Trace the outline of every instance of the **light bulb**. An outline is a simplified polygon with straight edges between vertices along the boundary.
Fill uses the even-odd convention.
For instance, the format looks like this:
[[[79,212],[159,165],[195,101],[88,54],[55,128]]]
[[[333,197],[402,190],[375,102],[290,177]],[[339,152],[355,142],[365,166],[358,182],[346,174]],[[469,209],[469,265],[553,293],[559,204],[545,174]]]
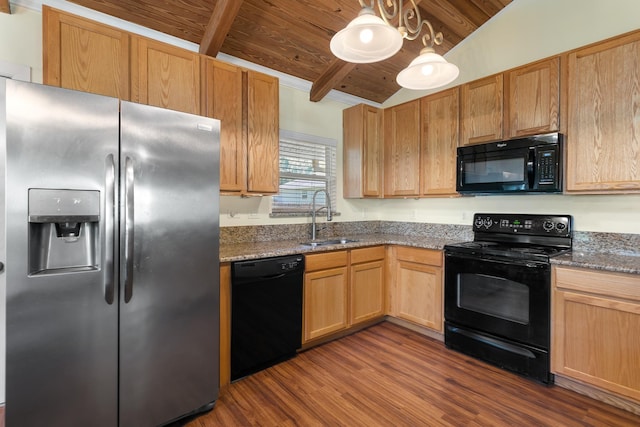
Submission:
[[[368,28],[364,28],[360,33],[359,37],[361,42],[365,44],[367,44],[371,42],[373,38],[373,31]]]
[[[424,76],[428,76],[432,74],[434,70],[434,69],[433,65],[429,64],[426,65],[421,68],[421,71]]]

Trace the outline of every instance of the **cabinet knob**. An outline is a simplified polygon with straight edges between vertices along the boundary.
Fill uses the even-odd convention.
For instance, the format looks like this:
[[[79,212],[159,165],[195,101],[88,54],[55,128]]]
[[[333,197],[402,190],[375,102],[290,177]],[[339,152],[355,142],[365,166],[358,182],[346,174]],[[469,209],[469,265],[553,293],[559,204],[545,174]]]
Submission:
[[[4,265],[1,261],[0,263],[0,271],[1,273],[4,269]]]

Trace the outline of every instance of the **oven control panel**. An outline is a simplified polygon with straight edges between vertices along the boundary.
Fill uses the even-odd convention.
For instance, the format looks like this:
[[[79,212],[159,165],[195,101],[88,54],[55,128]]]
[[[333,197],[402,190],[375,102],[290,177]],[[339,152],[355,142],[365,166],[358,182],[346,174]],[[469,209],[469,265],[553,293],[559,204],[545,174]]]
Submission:
[[[549,235],[563,237],[571,237],[572,217],[569,215],[545,215],[523,214],[474,214],[473,231],[475,232],[513,234]]]

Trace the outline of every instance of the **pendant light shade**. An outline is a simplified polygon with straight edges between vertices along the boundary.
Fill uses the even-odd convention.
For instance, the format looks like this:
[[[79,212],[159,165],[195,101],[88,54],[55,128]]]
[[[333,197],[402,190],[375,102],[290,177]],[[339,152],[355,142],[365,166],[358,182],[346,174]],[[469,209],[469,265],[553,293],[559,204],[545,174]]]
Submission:
[[[457,66],[448,62],[440,55],[435,53],[434,48],[426,47],[421,50],[420,55],[411,62],[408,67],[403,70],[398,74],[396,79],[399,85],[405,88],[415,90],[422,90],[431,89],[446,85],[456,79],[459,74],[459,70]]]
[[[386,23],[380,18],[376,16],[372,8],[368,7],[363,7],[358,16],[343,29],[333,36],[330,43],[331,52],[337,57],[345,61],[353,63],[368,63],[380,61],[389,58],[398,52],[402,46],[403,38],[399,31]]]

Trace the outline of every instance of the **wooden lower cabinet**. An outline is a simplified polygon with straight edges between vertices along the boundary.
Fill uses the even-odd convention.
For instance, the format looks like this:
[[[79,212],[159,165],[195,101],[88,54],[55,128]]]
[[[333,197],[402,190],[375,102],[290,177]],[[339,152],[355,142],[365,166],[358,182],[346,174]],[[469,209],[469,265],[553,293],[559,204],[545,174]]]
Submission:
[[[577,268],[554,267],[554,276],[552,324],[552,372],[561,375],[635,401],[640,403],[640,276],[636,275],[604,272]]]
[[[382,318],[385,314],[385,245],[348,250],[305,255],[304,303],[303,308],[303,344],[345,331],[355,326],[361,326]]]
[[[219,381],[220,389],[230,384],[231,338],[231,265],[228,261],[220,264],[220,311],[219,315],[220,319],[219,352]]]
[[[385,307],[385,271],[384,267],[385,251],[384,246],[376,246],[376,247],[353,249],[350,254],[350,305],[350,324],[351,326],[384,316]]]
[[[348,251],[338,251],[305,256],[304,294],[303,301],[303,344],[314,339],[340,331],[348,327]]]
[[[389,297],[389,314],[393,316],[439,332],[443,332],[443,268],[442,251],[409,247],[398,246],[391,249],[392,254],[390,258],[391,279]]]

